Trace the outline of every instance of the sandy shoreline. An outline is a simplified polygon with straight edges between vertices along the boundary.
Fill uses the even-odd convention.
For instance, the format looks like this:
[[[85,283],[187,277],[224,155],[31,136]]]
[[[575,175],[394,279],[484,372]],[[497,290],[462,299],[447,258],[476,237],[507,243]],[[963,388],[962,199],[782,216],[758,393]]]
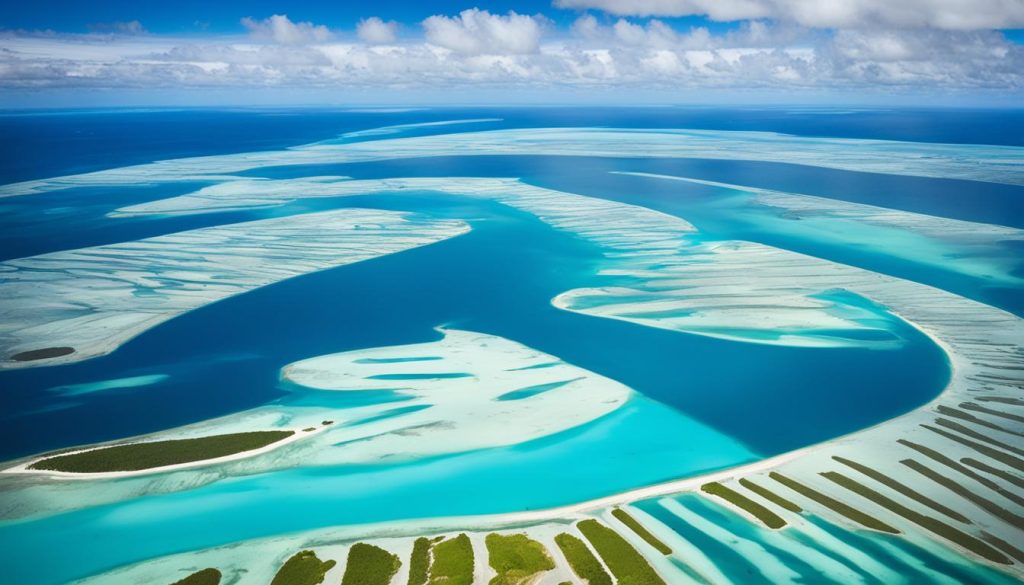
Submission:
[[[0,263],[0,282],[11,317],[0,325],[5,335],[0,348],[0,370],[24,369],[76,363],[108,354],[156,326],[201,307],[283,281],[436,243],[469,232],[470,226],[461,220],[431,220],[407,213],[351,208],[198,228],[136,240],[46,253]],[[65,346],[73,350],[22,361],[11,357]]]
[[[50,455],[42,457],[35,457],[18,465],[0,470],[0,474],[39,475],[64,480],[116,479],[162,473],[226,463],[249,458],[273,451],[284,446],[318,434],[329,427],[322,425],[309,432],[303,429],[267,429],[277,431],[292,430],[293,434],[285,438],[262,447],[220,457],[139,470],[110,472],[84,473],[37,469],[30,469],[30,466],[38,462],[58,455]],[[160,441],[137,441],[112,445],[105,445],[60,453],[60,455],[70,455],[121,446]]]
[[[578,503],[539,510],[466,516],[439,517],[322,528],[290,534],[241,542],[271,544],[276,543],[283,548],[315,548],[360,540],[415,538],[427,534],[467,532],[482,533],[491,531],[542,528],[546,525],[569,526],[579,520],[592,517],[603,517],[608,509],[641,500],[688,492],[697,492],[704,483],[729,480],[769,471],[803,459],[810,455],[843,444],[857,443],[861,435],[882,427],[898,432],[907,424],[915,424],[914,418],[965,387],[964,371],[958,367],[958,353],[930,330],[911,321],[903,319],[932,339],[943,350],[950,362],[951,376],[945,388],[931,401],[905,414],[858,431],[803,448],[743,465],[630,490]],[[235,548],[239,543],[229,544],[160,558],[170,559],[182,555],[204,555]],[[151,561],[125,566],[110,575],[155,562]],[[92,579],[104,577],[96,574]],[[962,553],[971,554],[958,548]]]
[[[513,527],[530,527],[545,523],[568,524],[588,515],[600,514],[608,508],[646,499],[697,491],[703,484],[716,481],[727,482],[780,469],[787,476],[814,489],[835,494],[838,488],[821,477],[822,473],[838,468],[832,456],[840,455],[857,460],[890,477],[907,484],[920,479],[898,465],[902,447],[895,441],[914,439],[929,448],[956,458],[965,453],[963,448],[920,429],[944,413],[934,411],[937,403],[951,408],[981,392],[991,395],[1011,396],[1020,378],[1003,372],[1020,364],[1021,320],[1008,313],[930,286],[874,273],[864,274],[849,265],[830,263],[820,265],[838,280],[837,285],[868,298],[932,340],[945,353],[950,372],[948,383],[931,400],[904,413],[858,430],[786,453],[734,467],[629,490],[573,504],[544,509],[472,516],[456,516],[317,528],[281,537],[290,541],[317,539],[327,542],[354,538],[409,537],[450,530],[497,530]],[[943,540],[925,532],[900,515],[854,495],[840,491],[842,498],[896,526],[907,539],[923,537],[982,563],[988,563],[949,539]],[[963,530],[973,537],[982,529],[1012,542],[1008,525],[987,513],[970,508],[970,504],[947,495],[940,502],[970,517],[974,527]],[[257,455],[262,449],[221,458],[133,472],[116,472],[109,474],[73,474],[25,469],[21,472],[87,479],[148,474],[188,467],[209,465]],[[804,506],[808,514],[829,518],[821,506]],[[792,255],[794,263],[815,263],[823,260],[801,255]],[[270,451],[290,441],[286,439],[263,448]],[[859,529],[850,522],[838,519],[841,525]],[[881,490],[901,502],[899,494]],[[647,238],[657,244],[657,232]],[[1020,573],[1020,564],[1008,570]],[[292,440],[315,433],[301,433]],[[240,540],[231,547],[254,540]]]

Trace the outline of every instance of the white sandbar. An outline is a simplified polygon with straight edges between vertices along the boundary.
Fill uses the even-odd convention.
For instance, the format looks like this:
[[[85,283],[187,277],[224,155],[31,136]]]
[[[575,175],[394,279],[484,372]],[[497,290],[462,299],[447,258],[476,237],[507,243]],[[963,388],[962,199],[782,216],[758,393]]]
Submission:
[[[612,157],[655,157],[769,161],[865,172],[983,181],[1019,185],[1024,184],[1024,148],[1007,146],[927,143],[795,136],[766,132],[741,132],[706,130],[573,128],[533,128],[447,134],[338,144],[320,143],[281,150],[178,159],[75,175],[28,181],[0,186],[0,197],[41,193],[73,187],[133,185],[228,180],[231,174],[271,166],[365,162],[417,157],[521,154],[557,156],[562,155]]]
[[[307,273],[370,259],[440,241],[469,231],[468,225],[461,221],[429,219],[410,214],[376,210],[348,209],[191,230],[142,240],[53,253],[0,262],[0,295],[5,300],[0,311],[0,369],[74,362],[108,353],[138,334],[187,311],[253,289]],[[54,347],[73,347],[73,354],[21,362],[11,358],[22,352]]]
[[[312,458],[315,463],[329,464],[382,462],[519,444],[588,423],[621,407],[633,393],[627,386],[505,338],[468,331],[443,329],[444,338],[434,342],[351,351],[311,358],[288,365],[282,371],[283,379],[306,387],[334,391],[388,390],[412,399],[337,412],[341,418],[330,434],[331,446],[326,446]],[[402,413],[385,418],[379,414]]]
[[[569,231],[601,247],[606,258],[601,271],[609,285],[567,291],[552,301],[559,308],[667,329],[748,342],[809,347],[893,347],[900,342],[887,336],[888,327],[873,311],[820,296],[838,286],[830,280],[836,265],[751,242],[716,242],[703,244],[688,238],[698,231],[683,219],[642,207],[532,186],[514,179],[446,177],[369,180],[339,180],[321,183],[323,189],[312,194],[287,181],[270,181],[265,193],[273,193],[281,205],[297,198],[324,196],[335,197],[406,191],[433,191],[494,200],[530,213],[558,229]],[[200,210],[238,208],[250,198],[249,189],[261,189],[259,183],[246,182],[234,187],[197,193],[119,210],[120,214],[171,213],[195,213]],[[861,335],[868,330],[877,333],[872,339]],[[260,201],[268,205],[273,197],[267,194]],[[234,196],[241,190],[245,193],[239,200]]]

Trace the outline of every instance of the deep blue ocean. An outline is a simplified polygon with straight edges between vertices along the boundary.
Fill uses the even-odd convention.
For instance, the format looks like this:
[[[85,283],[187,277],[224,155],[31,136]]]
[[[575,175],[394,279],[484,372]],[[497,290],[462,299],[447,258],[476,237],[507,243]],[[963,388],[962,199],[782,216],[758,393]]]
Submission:
[[[278,208],[169,218],[107,218],[106,213],[123,206],[188,193],[203,184],[156,186],[76,189],[0,200],[0,260],[123,241],[203,227],[343,207],[404,210],[468,220],[474,229],[467,235],[415,250],[291,279],[200,308],[149,330],[110,355],[71,365],[0,372],[0,461],[71,446],[149,433],[265,405],[303,399],[279,383],[279,369],[290,362],[331,352],[436,340],[435,326],[445,325],[507,337],[624,383],[649,398],[738,441],[758,457],[774,455],[871,426],[926,403],[941,391],[950,374],[944,355],[932,342],[908,325],[896,325],[906,342],[900,350],[816,349],[750,344],[667,331],[557,310],[549,299],[592,278],[600,252],[526,214],[495,203],[426,192],[298,201]],[[295,470],[34,520],[0,524],[0,544],[18,547],[27,566],[54,539],[103,538],[106,546],[84,545],[53,576],[66,578],[169,552],[339,523],[506,511],[560,505],[741,462],[704,460],[653,463],[645,457],[615,482],[603,476],[558,491],[548,488],[586,476],[594,458],[637,456],[626,451],[608,456],[601,438],[617,425],[638,436],[632,448],[659,454],[659,444],[687,441],[664,425],[643,430],[627,410],[611,420],[520,448],[470,453],[393,469]],[[482,108],[380,112],[303,110],[155,110],[0,113],[0,183],[78,173],[172,158],[277,149],[331,139],[343,133],[392,125],[472,118],[501,118],[500,122],[419,128],[402,136],[506,128],[588,126],[775,131],[800,135],[955,143],[1024,145],[1024,111],[647,108]],[[795,192],[952,218],[1024,227],[1024,188],[999,184],[874,174],[774,163],[724,160],[516,156],[450,157],[263,169],[244,174],[276,178],[328,174],[367,178],[430,176],[517,176],[530,184],[650,207],[691,220],[706,238],[755,241],[928,284],[1024,315],[1024,291],[948,269],[800,236],[730,215],[714,204],[720,192],[710,187],[607,173],[613,171],[661,173]],[[61,397],[48,390],[59,386],[151,374],[169,375],[156,385]],[[202,515],[166,520],[189,502],[212,501],[226,490],[254,490],[264,495]],[[315,478],[335,492],[310,495],[302,490]],[[497,482],[507,486],[483,498],[467,496]],[[372,477],[378,492],[356,493],[355,486]],[[442,497],[456,482],[462,487],[458,497]],[[206,534],[199,528],[211,522],[224,528]]]

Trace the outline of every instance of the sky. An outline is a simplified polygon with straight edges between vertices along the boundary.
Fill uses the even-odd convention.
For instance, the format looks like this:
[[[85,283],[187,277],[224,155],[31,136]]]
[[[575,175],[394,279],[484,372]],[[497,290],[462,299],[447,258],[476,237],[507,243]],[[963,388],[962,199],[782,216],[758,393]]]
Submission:
[[[7,4],[0,12],[0,108],[150,105],[525,104],[772,104],[776,103],[984,106],[1024,105],[1024,0],[461,0],[348,2],[336,0],[294,2],[263,0],[209,2],[193,0],[158,3],[118,0],[99,2],[38,0]]]

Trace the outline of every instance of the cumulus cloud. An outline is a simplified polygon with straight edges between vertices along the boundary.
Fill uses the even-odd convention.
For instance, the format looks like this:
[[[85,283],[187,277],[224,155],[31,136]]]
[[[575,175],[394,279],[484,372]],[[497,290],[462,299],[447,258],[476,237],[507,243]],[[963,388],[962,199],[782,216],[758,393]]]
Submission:
[[[356,28],[358,38],[367,43],[372,44],[383,44],[392,43],[396,40],[397,36],[398,23],[394,21],[384,21],[378,17],[370,17],[359,21]]]
[[[506,15],[493,14],[487,11],[473,8],[461,12],[458,16],[452,17],[437,15],[425,19],[422,23],[427,41],[435,45],[459,53],[471,55],[492,54],[528,54],[538,50],[542,32],[543,17],[523,15],[511,11]]]
[[[1019,45],[1006,42],[1000,33],[992,31],[947,31],[924,30],[911,32],[877,31],[840,31],[820,55],[837,76],[854,84],[897,83],[911,85],[965,86],[992,88],[1012,87],[1021,88],[1024,62],[1024,49]]]
[[[249,30],[250,36],[261,41],[267,41],[285,45],[296,45],[327,42],[333,36],[328,28],[322,25],[316,25],[310,22],[293,22],[285,15],[275,15],[262,20],[256,20],[250,17],[241,18],[242,25]]]
[[[644,24],[620,18],[608,26],[600,24],[592,14],[581,15],[569,28],[574,36],[593,46],[613,47],[618,46],[641,48],[681,50],[704,49],[716,49],[734,47],[782,47],[801,44],[810,44],[818,35],[807,29],[783,25],[772,25],[759,21],[748,21],[724,34],[714,35],[705,27],[692,27],[686,31],[677,31],[661,20],[649,18]]]
[[[708,49],[720,45],[720,39],[713,39],[706,27],[694,27],[684,33],[679,33],[660,20],[652,19],[645,24],[639,24],[624,19],[620,19],[608,27],[588,22],[582,23],[575,29],[585,38],[605,46],[614,46],[619,45],[624,47],[677,50],[694,49]]]
[[[555,0],[554,5],[561,8],[594,9],[621,16],[681,16],[702,15],[718,21],[730,21],[768,18],[793,22],[803,26],[822,28],[855,28],[875,26],[923,28],[927,27],[951,30],[1003,29],[1024,27],[1024,1],[1017,0],[561,0]]]
[[[596,18],[590,14],[584,14],[575,20],[571,25],[570,29],[575,35],[585,39],[594,40],[599,39],[601,27]]]
[[[896,31],[888,28],[820,30],[774,21],[748,21],[722,34],[700,27],[677,31],[661,20],[599,19],[584,14],[571,26],[571,35],[542,36],[549,23],[542,17],[469,10],[452,17],[436,16],[423,21],[424,37],[397,39],[388,23],[367,18],[357,32],[359,39],[331,38],[328,29],[275,16],[246,26],[266,42],[252,43],[233,37],[170,37],[159,35],[73,35],[0,31],[0,88],[96,87],[101,88],[277,87],[346,88],[457,88],[461,87],[620,88],[679,90],[697,88],[863,91],[884,88],[899,90],[992,89],[1011,95],[1024,91],[1024,46],[1010,42],[999,31],[961,31],[921,28]]]

